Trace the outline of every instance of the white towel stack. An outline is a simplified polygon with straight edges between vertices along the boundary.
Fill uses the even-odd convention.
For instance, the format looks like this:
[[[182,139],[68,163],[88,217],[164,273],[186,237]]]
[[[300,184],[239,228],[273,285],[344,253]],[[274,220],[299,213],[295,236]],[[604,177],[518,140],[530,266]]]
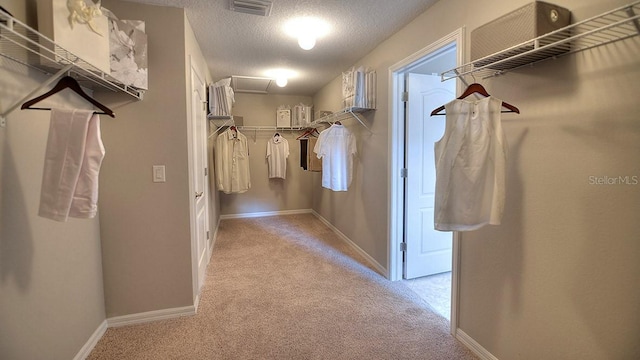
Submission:
[[[230,79],[223,79],[209,86],[209,114],[215,116],[232,116],[231,110],[235,101],[234,92],[230,85]]]
[[[342,73],[342,78],[343,106],[347,108],[356,107],[360,108],[375,109],[376,107],[376,89],[377,81],[376,72],[370,69],[366,69],[362,66],[356,69],[352,68],[347,71]]]

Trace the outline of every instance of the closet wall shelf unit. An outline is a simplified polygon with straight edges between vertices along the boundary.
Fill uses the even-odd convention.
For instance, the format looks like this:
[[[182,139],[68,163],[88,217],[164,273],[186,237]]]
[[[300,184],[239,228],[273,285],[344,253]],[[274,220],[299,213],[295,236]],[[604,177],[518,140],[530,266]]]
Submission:
[[[370,108],[349,107],[342,110],[315,120],[306,127],[317,127],[323,123],[333,123],[337,121],[341,121],[345,119],[354,118],[364,127],[370,132],[372,132],[370,128],[366,125],[362,119],[360,114],[368,111],[375,110]]]
[[[1,109],[0,116],[0,126],[4,127],[6,123],[6,116],[21,105],[25,101],[41,91],[46,87],[63,76],[68,75],[73,77],[83,86],[94,90],[103,89],[127,94],[138,100],[142,100],[144,91],[121,83],[109,74],[105,73],[77,56],[61,47],[52,40],[6,13],[0,10],[0,56],[18,64],[26,69],[31,68],[51,76],[36,89],[22,99],[6,109]]]
[[[640,0],[626,5],[535,38],[498,52],[447,71],[441,74],[442,81],[469,75],[478,75],[482,78],[489,78],[525,66],[534,64],[545,60],[552,59],[632,37],[640,34]]]

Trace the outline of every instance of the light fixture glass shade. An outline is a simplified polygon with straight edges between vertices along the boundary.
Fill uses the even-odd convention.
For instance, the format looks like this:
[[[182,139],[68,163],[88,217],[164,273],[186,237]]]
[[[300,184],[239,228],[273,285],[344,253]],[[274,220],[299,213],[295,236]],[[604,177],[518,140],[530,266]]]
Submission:
[[[285,87],[287,85],[288,81],[289,80],[285,77],[280,77],[276,79],[276,85],[280,87]]]
[[[316,39],[314,36],[310,35],[301,35],[298,39],[298,43],[301,48],[305,50],[310,50],[314,47],[316,43]]]

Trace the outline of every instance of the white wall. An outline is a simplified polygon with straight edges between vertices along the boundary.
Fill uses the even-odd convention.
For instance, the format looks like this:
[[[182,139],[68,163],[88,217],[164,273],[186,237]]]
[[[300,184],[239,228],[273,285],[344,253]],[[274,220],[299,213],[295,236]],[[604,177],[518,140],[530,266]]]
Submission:
[[[17,110],[8,115],[6,128],[0,129],[0,359],[72,359],[105,319],[101,256],[100,225],[98,218],[88,220],[70,219],[65,224],[37,216],[45,151],[49,127],[50,111]],[[14,104],[49,78],[37,71],[26,69],[3,57],[0,61],[0,112]],[[47,100],[42,105],[64,107],[91,108],[85,101],[66,91]],[[36,4],[18,0],[0,3],[19,20],[26,21],[28,11],[33,16]]]
[[[101,174],[101,212],[105,293],[107,317],[122,316],[150,311],[193,306],[190,227],[187,125],[187,86],[185,52],[186,23],[183,8],[161,7],[109,0],[101,4],[120,17],[144,20],[148,37],[149,88],[142,101],[132,101],[119,94],[100,93],[98,98],[114,108],[117,118],[103,125],[103,138],[110,143]],[[166,165],[166,183],[152,183],[152,165]]]
[[[312,194],[312,172],[305,171],[300,166],[300,154],[299,141],[295,138],[301,135],[302,131],[281,130],[277,131],[288,141],[290,149],[290,155],[287,161],[287,170],[286,179],[269,179],[266,155],[267,141],[273,136],[276,131],[259,131],[247,130],[241,132],[248,138],[251,182],[251,189],[244,193],[236,194],[225,194],[219,191],[220,201],[220,211],[222,215],[229,215],[264,212],[301,210],[311,208]],[[236,101],[232,111],[234,115],[243,117],[244,125],[251,126],[276,126],[276,110],[279,105],[287,105],[291,106],[301,103],[312,105],[311,97],[301,96],[275,95],[238,93],[234,95]]]
[[[459,328],[499,359],[623,359],[640,358],[640,307],[640,288],[636,285],[640,271],[639,213],[640,209],[640,185],[591,185],[590,177],[640,176],[640,123],[637,115],[640,111],[636,92],[640,77],[640,36],[622,42],[601,47],[487,80],[481,80],[489,92],[519,107],[522,115],[504,115],[503,124],[510,148],[506,208],[503,224],[462,234]],[[525,4],[526,0],[511,1],[493,0],[488,1],[448,0],[437,3],[355,64],[372,67],[378,71],[378,110],[367,117],[375,135],[369,136],[355,124],[351,126],[358,134],[358,165],[354,184],[347,193],[337,194],[320,188],[318,179],[314,179],[314,208],[381,264],[386,264],[388,235],[385,225],[389,205],[387,200],[388,136],[388,67],[465,25],[467,40],[471,30]],[[578,0],[559,0],[553,2],[572,10],[575,22],[623,5],[626,1]],[[336,78],[314,97],[316,108],[340,109],[340,79]]]

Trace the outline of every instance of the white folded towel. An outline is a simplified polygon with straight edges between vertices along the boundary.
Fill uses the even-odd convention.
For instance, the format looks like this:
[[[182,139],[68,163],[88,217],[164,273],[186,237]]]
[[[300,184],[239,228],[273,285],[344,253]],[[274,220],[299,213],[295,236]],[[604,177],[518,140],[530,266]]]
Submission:
[[[39,211],[39,216],[62,222],[67,221],[69,216],[79,218],[94,218],[97,212],[98,188],[98,179],[99,171],[105,152],[101,139],[99,117],[90,110],[80,110],[52,109],[50,126],[46,150]]]

